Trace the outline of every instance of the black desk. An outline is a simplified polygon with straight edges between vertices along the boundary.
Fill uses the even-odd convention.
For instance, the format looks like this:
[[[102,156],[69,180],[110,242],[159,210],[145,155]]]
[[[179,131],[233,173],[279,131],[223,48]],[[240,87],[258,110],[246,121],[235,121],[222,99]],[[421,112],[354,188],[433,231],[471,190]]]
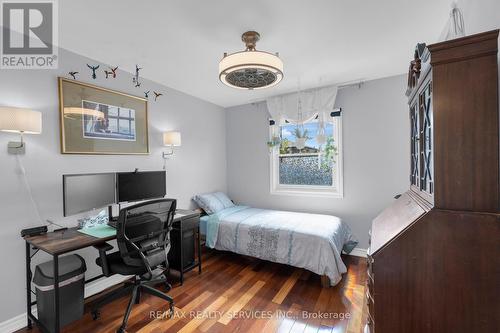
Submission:
[[[32,328],[33,321],[43,332],[49,332],[47,328],[32,314],[31,307],[36,304],[36,301],[32,301],[31,292],[32,294],[31,283],[32,276],[31,265],[31,258],[40,250],[45,252],[53,257],[54,265],[54,286],[55,308],[55,326],[53,332],[60,333],[59,306],[59,281],[58,262],[59,256],[73,251],[104,243],[111,240],[116,239],[116,235],[105,238],[98,238],[78,232],[76,228],[70,228],[66,230],[55,232],[51,232],[40,235],[24,238],[26,246],[26,280],[27,314],[27,327]],[[177,210],[174,217],[173,226],[178,225],[182,225],[182,221],[192,219],[198,220],[198,239],[199,241],[199,213],[194,211],[182,210]],[[201,258],[200,243],[198,242],[198,259],[199,271],[201,274]],[[86,281],[88,283],[103,277],[103,274]],[[181,284],[183,276],[181,271]]]

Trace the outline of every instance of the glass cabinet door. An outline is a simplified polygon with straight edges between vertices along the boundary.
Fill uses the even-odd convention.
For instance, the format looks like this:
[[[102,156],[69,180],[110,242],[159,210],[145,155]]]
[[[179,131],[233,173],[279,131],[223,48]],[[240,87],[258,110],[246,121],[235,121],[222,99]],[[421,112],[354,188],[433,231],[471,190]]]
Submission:
[[[420,162],[419,164],[420,156],[420,138],[420,130],[419,111],[415,100],[410,107],[411,138],[411,170],[410,179],[411,185],[415,186],[420,187],[419,174]]]
[[[432,81],[428,81],[424,86],[424,88],[420,93],[418,102],[419,106],[420,128],[420,189],[432,195],[434,190],[433,181],[433,121],[432,98]]]

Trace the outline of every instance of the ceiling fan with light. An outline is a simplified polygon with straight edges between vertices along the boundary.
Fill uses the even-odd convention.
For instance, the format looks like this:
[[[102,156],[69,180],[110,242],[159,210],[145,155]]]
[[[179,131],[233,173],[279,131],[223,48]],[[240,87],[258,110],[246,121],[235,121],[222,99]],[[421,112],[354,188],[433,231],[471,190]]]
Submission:
[[[242,40],[246,46],[246,50],[230,54],[225,53],[219,64],[219,79],[225,84],[231,87],[250,90],[266,88],[274,86],[280,82],[283,78],[283,63],[278,53],[275,54],[256,50],[256,44],[260,38],[260,34],[254,31],[247,31],[242,36]]]

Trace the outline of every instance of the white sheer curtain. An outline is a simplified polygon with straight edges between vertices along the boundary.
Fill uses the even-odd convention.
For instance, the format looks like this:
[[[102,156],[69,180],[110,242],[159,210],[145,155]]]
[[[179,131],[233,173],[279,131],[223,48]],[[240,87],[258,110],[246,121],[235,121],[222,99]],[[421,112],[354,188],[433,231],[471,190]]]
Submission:
[[[332,119],[328,114],[333,111],[338,89],[336,86],[327,87],[304,91],[302,92],[278,96],[267,99],[267,107],[272,119],[279,125],[283,125],[287,121],[292,124],[296,124],[305,123],[314,119],[319,115],[319,120],[327,122]],[[299,97],[301,104],[301,120],[298,113],[298,109]]]

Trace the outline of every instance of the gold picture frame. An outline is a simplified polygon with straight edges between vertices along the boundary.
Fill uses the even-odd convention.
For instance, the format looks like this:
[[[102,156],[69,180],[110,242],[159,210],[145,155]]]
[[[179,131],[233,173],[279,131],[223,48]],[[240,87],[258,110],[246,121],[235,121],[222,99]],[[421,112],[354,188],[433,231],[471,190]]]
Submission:
[[[61,154],[123,155],[149,155],[148,101],[144,98],[61,77],[58,80],[60,124]]]

